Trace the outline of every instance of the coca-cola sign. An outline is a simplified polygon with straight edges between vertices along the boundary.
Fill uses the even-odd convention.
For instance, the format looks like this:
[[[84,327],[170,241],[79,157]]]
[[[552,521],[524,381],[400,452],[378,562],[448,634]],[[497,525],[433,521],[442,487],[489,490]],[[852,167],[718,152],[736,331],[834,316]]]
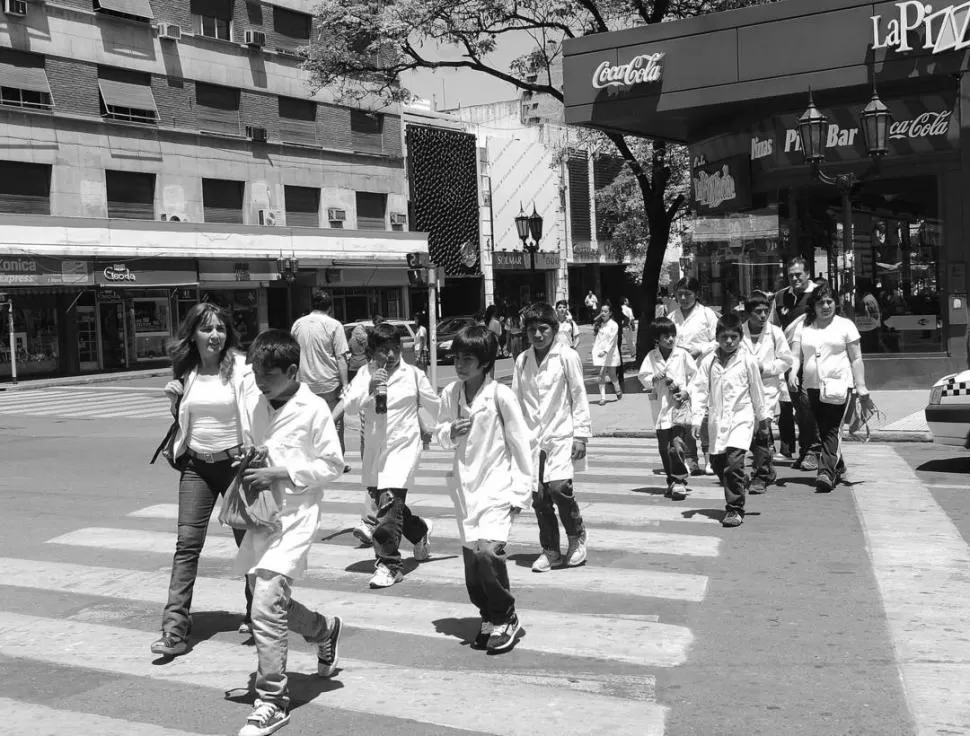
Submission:
[[[912,119],[893,122],[890,126],[889,135],[890,140],[901,140],[909,138],[922,138],[945,137],[949,131],[950,120],[952,115],[952,111],[941,111],[939,112],[925,112]]]
[[[625,64],[613,65],[608,61],[604,61],[596,67],[592,80],[592,86],[597,89],[601,89],[609,87],[621,87],[629,89],[636,85],[659,82],[662,78],[663,68],[661,61],[665,55],[662,51],[655,53],[636,56],[629,62]]]

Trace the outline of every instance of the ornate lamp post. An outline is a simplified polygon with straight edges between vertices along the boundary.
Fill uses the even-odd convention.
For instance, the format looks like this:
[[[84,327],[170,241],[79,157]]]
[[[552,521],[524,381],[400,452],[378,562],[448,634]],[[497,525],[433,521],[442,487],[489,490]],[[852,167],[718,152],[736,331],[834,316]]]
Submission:
[[[530,280],[533,302],[537,293],[535,288],[536,284],[536,277],[535,258],[543,232],[543,218],[538,213],[534,205],[532,214],[527,216],[520,203],[520,214],[514,218],[518,236],[521,240],[523,245],[523,251],[530,254]],[[529,240],[531,235],[531,243]]]
[[[289,322],[292,323],[294,318],[293,312],[292,293],[292,286],[296,279],[299,269],[299,261],[293,253],[290,257],[284,258],[281,251],[280,257],[276,261],[277,269],[281,279],[286,283],[287,297],[287,317]]]

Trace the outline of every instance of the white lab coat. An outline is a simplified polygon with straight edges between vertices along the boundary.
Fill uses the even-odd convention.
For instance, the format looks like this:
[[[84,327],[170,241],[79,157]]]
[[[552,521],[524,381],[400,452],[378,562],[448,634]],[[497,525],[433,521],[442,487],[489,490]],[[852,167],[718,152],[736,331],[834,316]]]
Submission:
[[[598,367],[617,367],[620,363],[620,355],[618,347],[618,338],[619,326],[615,320],[609,319],[601,325],[595,337],[592,352],[593,366]]]
[[[564,321],[559,322],[559,328],[556,334],[556,340],[558,344],[568,347],[577,348],[580,335],[579,327],[570,316]]]
[[[753,340],[747,322],[742,325],[744,347],[753,355],[760,366],[764,391],[764,399],[774,417],[780,413],[780,400],[790,401],[784,378],[786,372],[793,366],[794,356],[781,328],[770,323],[766,324],[758,340]]]
[[[652,391],[650,398],[654,416],[656,429],[671,429],[673,425],[672,416],[675,403],[670,388],[664,379],[669,377],[678,388],[689,390],[691,381],[697,370],[696,363],[685,349],[674,347],[668,358],[664,359],[659,349],[656,348],[649,352],[642,363],[637,377],[645,389]]]
[[[304,383],[280,409],[274,409],[264,396],[260,396],[252,412],[252,443],[268,448],[267,466],[283,466],[289,472],[289,479],[274,482],[270,490],[281,507],[281,531],[248,530],[238,551],[234,568],[237,574],[253,573],[257,569],[268,570],[292,578],[298,577],[305,572],[309,550],[319,523],[325,484],[343,474],[344,461],[334,423],[326,401],[314,394]]]
[[[532,438],[534,483],[573,479],[574,469],[571,458],[573,438],[591,438],[591,422],[581,360],[578,353],[554,343],[540,366],[537,362],[534,348],[526,349],[516,360],[513,375],[512,389],[518,399]],[[538,478],[539,452],[546,452],[543,478]],[[584,460],[580,465],[580,471],[586,467]]]
[[[687,350],[695,360],[699,360],[717,347],[716,336],[717,314],[711,309],[697,302],[689,316],[685,317],[682,310],[678,308],[670,314],[669,318],[677,328],[676,345]]]
[[[462,381],[451,382],[443,391],[436,433],[439,444],[445,449],[455,449],[454,467],[448,483],[455,505],[461,544],[478,540],[507,541],[511,525],[511,508],[529,510],[532,500],[532,453],[529,430],[514,393],[507,387],[487,378],[469,406]],[[450,434],[454,421],[469,417],[473,419],[469,433],[455,441]]]
[[[362,465],[362,482],[364,486],[380,489],[410,488],[419,462],[422,448],[418,415],[419,407],[427,412],[433,422],[437,419],[439,400],[426,375],[418,369],[402,361],[389,378],[387,389],[387,414],[375,414],[375,398],[369,391],[372,373],[376,370],[373,362],[361,368],[344,393],[345,414],[361,412],[364,450]]]
[[[709,411],[709,438],[711,454],[722,454],[729,448],[748,449],[752,442],[757,422],[771,418],[771,411],[765,401],[760,368],[755,358],[747,350],[739,348],[729,359],[726,366],[721,365],[716,352],[707,356],[699,363],[697,372],[691,385],[691,393],[695,425],[700,425],[705,415]]]

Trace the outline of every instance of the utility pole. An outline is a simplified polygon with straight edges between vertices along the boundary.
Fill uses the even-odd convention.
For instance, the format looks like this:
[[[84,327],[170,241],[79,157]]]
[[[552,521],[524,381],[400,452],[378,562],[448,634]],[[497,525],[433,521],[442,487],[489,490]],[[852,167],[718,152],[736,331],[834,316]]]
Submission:
[[[0,293],[0,303],[6,303],[8,314],[9,350],[11,365],[11,382],[14,386],[18,383],[17,374],[17,361],[16,344],[14,320],[14,306],[12,298],[8,294]]]

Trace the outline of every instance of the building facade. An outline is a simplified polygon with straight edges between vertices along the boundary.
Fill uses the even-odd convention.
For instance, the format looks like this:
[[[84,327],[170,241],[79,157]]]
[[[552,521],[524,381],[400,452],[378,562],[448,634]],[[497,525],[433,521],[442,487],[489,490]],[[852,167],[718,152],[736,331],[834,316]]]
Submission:
[[[355,109],[338,104],[323,91],[312,96],[295,51],[316,33],[309,0],[282,0],[277,4],[228,0],[55,0],[43,3],[7,2],[0,23],[0,289],[13,304],[15,353],[19,375],[62,374],[136,367],[164,360],[165,345],[188,306],[202,298],[230,307],[237,325],[248,339],[265,326],[283,326],[308,307],[311,288],[324,285],[334,292],[336,317],[347,321],[379,313],[404,318],[411,312],[405,253],[427,249],[427,239],[409,232],[401,118],[395,111]],[[11,372],[6,319],[0,333],[0,377]],[[277,258],[291,259],[293,280],[282,280]]]

